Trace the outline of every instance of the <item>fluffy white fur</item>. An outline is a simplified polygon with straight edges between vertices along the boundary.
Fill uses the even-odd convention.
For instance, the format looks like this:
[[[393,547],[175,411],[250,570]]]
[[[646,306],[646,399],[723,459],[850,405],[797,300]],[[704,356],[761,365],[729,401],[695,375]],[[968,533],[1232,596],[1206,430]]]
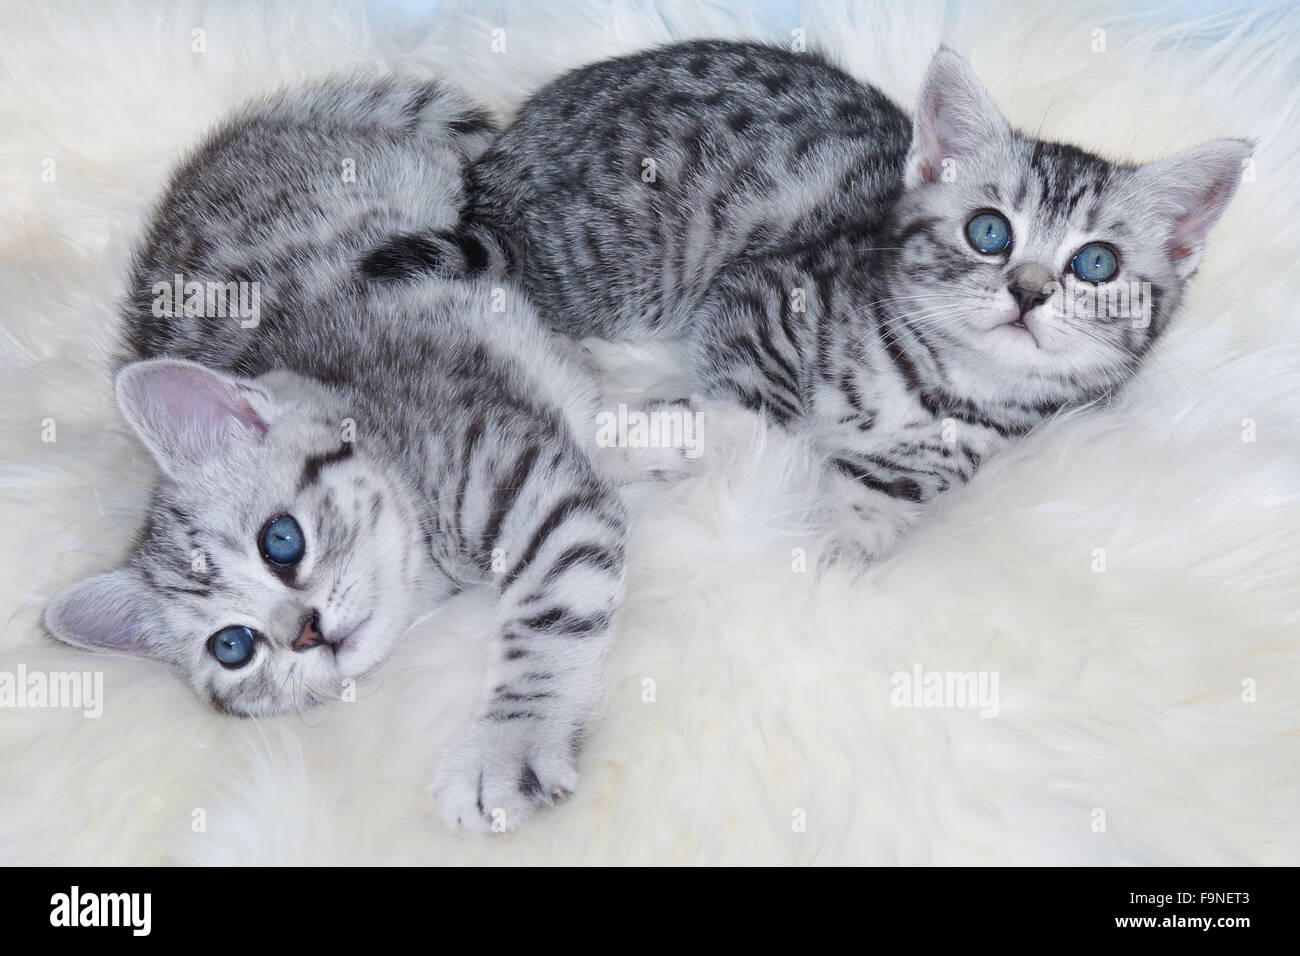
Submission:
[[[364,9],[360,3],[10,7],[4,15],[0,163],[0,326],[4,615],[0,670],[103,670],[105,703],[98,721],[69,710],[0,710],[0,863],[1300,863],[1296,628],[1300,620],[1300,322],[1298,289],[1300,141],[1293,100],[1300,78],[1300,8],[1280,3],[1245,14],[1200,15],[1106,4],[1046,11],[1037,4],[802,4],[802,15],[680,4],[552,2],[500,9],[478,2]],[[450,77],[503,112],[564,67],[685,36],[784,37],[795,28],[909,105],[934,48],[944,40],[967,56],[1004,112],[1018,126],[1121,156],[1149,160],[1221,135],[1258,137],[1256,178],[1243,184],[1212,239],[1180,319],[1142,377],[1112,409],[1054,423],[944,498],[892,560],[857,582],[791,571],[813,473],[797,442],[733,420],[733,453],[713,456],[699,479],[638,489],[628,598],[609,668],[607,716],[588,742],[576,796],[511,837],[463,839],[440,828],[427,788],[438,753],[477,701],[489,606],[471,594],[408,636],[358,700],[296,718],[241,722],[206,710],[163,664],[57,647],[39,628],[41,608],[62,586],[120,560],[142,514],[154,466],[114,411],[108,363],[128,250],[169,166],[215,120],[252,93],[355,65]],[[999,672],[999,714],[891,707],[890,676],[920,663],[927,670]],[[657,352],[596,346],[614,387],[634,391]],[[506,52],[492,52],[494,27],[505,27]],[[40,441],[45,418],[55,419],[57,442]],[[192,53],[194,28],[205,30],[206,53]]]

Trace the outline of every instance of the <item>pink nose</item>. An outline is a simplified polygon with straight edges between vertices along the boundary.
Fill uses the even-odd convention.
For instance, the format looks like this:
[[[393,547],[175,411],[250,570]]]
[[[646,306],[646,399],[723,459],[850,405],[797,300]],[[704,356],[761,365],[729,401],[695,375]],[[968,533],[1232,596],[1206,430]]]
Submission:
[[[293,650],[298,651],[316,646],[324,642],[324,638],[319,629],[319,613],[313,610],[310,614],[304,615],[300,623],[300,633],[293,644]]]

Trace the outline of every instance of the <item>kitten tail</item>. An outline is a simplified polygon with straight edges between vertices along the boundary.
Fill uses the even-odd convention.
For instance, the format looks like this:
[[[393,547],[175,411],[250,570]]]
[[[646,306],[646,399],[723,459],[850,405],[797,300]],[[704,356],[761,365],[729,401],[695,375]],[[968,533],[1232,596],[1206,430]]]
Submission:
[[[461,225],[455,230],[442,230],[395,235],[364,255],[358,263],[358,271],[363,279],[381,281],[402,281],[428,275],[451,279],[487,277],[504,277],[510,269],[510,258],[505,246],[491,230],[483,225]]]

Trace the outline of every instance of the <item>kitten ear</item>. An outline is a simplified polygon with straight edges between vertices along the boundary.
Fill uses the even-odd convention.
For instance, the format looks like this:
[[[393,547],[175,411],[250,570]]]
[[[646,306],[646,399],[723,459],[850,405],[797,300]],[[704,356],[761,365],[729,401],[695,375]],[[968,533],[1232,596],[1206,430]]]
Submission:
[[[144,604],[141,582],[130,571],[120,569],[80,581],[60,594],[47,606],[44,616],[45,628],[57,639],[72,646],[92,650],[105,650],[139,654],[148,653],[139,610]]]
[[[904,184],[908,188],[939,181],[943,171],[945,159],[959,160],[996,139],[1010,135],[1011,128],[987,94],[974,72],[962,57],[948,49],[942,47],[932,60],[923,83],[914,121],[912,142],[905,167]]]
[[[191,362],[169,359],[157,359],[133,363],[122,369],[116,380],[117,399],[122,412],[163,469],[174,476],[177,470],[200,463],[236,442],[258,440],[266,433],[268,425],[250,403],[250,396],[265,400],[265,396],[231,378]]]
[[[1253,143],[1243,139],[1220,139],[1201,145],[1169,158],[1149,163],[1138,170],[1136,176],[1143,192],[1154,197],[1159,212],[1170,220],[1171,225],[1166,244],[1166,252],[1180,278],[1190,277],[1199,264],[1208,235],[1226,208],[1242,178],[1246,164],[1253,152]]]

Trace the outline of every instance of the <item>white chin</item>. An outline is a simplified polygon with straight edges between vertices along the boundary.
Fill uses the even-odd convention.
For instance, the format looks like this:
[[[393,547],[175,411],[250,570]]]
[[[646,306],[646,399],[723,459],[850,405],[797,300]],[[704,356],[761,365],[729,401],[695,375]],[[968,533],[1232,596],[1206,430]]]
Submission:
[[[385,655],[386,648],[380,647],[373,637],[367,633],[357,632],[350,636],[342,647],[337,651],[335,661],[339,678],[356,678],[362,676],[380,663]]]
[[[1008,321],[990,330],[990,334],[994,335],[999,342],[1003,342],[1012,348],[1025,348],[1036,349],[1041,347],[1035,332],[1025,324],[1014,324]]]

